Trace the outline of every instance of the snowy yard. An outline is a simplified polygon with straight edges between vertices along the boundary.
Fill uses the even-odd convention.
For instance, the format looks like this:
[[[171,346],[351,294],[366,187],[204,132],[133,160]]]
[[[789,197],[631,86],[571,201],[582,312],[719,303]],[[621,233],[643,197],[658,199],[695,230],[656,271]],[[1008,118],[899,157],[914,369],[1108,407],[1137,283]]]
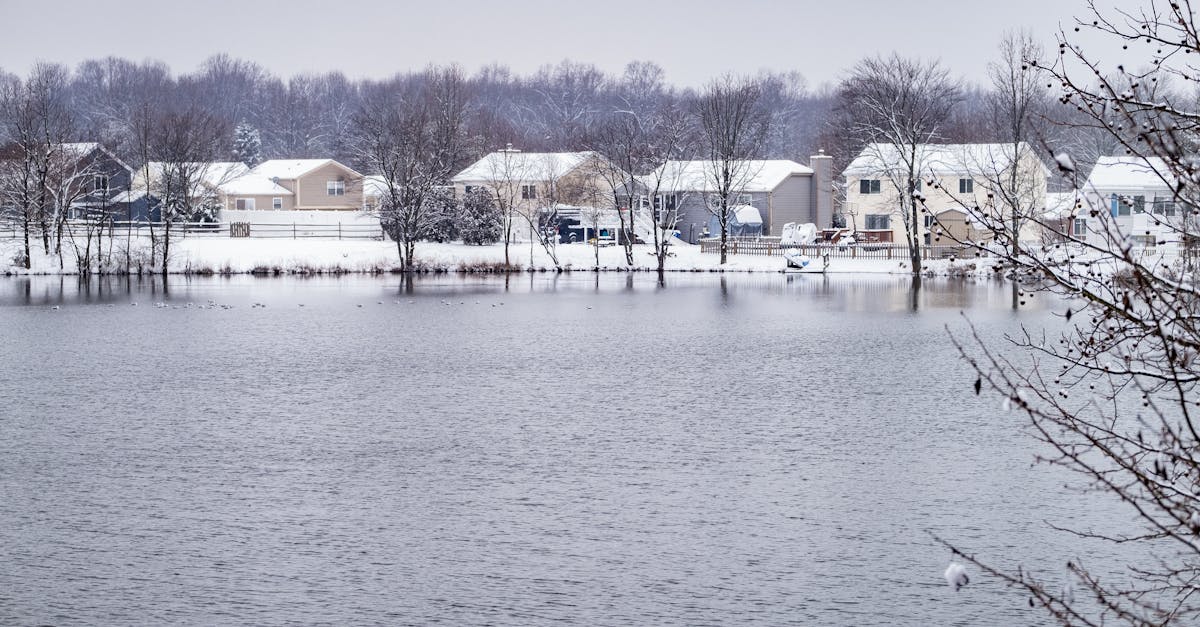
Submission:
[[[172,243],[169,267],[172,273],[247,273],[259,271],[286,273],[347,272],[389,272],[399,267],[395,243],[380,241],[295,240],[285,239],[233,239],[222,237],[191,236]],[[503,264],[504,244],[477,246],[458,243],[423,243],[417,246],[416,259],[422,268],[432,271],[469,271]],[[731,255],[727,263],[721,266],[718,254],[700,252],[700,246],[682,244],[674,246],[666,267],[672,272],[704,272],[708,271],[777,273],[784,271],[784,259],[777,256]],[[74,253],[65,242],[62,269],[58,257],[46,254],[35,244],[31,271],[14,264],[21,248],[20,240],[0,239],[0,274],[73,274],[76,270]],[[904,261],[875,259],[833,259],[828,271],[837,273],[909,274]],[[509,250],[511,263],[524,270],[554,270],[555,264],[540,245],[525,242],[511,245]],[[568,270],[591,270],[596,266],[594,249],[586,244],[559,245],[556,251],[561,266]],[[600,247],[600,269],[606,271],[628,271],[622,246]],[[652,245],[637,245],[635,249],[635,271],[652,271],[656,266]],[[977,261],[959,262],[936,260],[927,262],[928,269],[937,275],[965,268]],[[147,259],[148,239],[134,239],[131,257]],[[124,263],[124,241],[119,239],[112,244],[112,259]],[[978,273],[987,273],[990,265],[985,260],[974,270]]]

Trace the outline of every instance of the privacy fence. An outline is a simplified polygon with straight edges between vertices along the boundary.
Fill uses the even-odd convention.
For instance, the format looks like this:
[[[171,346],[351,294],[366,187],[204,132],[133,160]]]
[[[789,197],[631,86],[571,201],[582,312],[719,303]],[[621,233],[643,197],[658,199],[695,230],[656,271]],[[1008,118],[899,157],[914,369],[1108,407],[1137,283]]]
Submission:
[[[827,255],[832,258],[897,259],[907,259],[909,255],[907,244],[883,243],[857,243],[852,245],[836,244],[784,245],[779,237],[760,237],[756,238],[734,237],[728,239],[728,252],[732,255],[780,256],[789,251],[796,251],[811,257],[817,257]],[[923,259],[931,259],[969,256],[974,257],[979,251],[970,247],[954,245],[921,246]],[[702,252],[720,254],[720,238],[706,238],[699,241]]]
[[[200,237],[225,238],[358,240],[384,240],[384,233],[380,226],[361,223],[346,224],[342,223],[316,224],[299,223],[285,224],[263,224],[243,222],[223,223],[179,223],[170,225],[172,234]],[[162,223],[132,222],[111,222],[101,223],[78,221],[69,221],[63,224],[63,237],[85,238],[100,235],[106,237],[149,236],[152,230],[156,234],[164,233],[166,225]],[[23,227],[20,222],[4,221],[0,223],[0,239],[18,239],[23,237]],[[40,237],[40,230],[35,229],[30,235]]]

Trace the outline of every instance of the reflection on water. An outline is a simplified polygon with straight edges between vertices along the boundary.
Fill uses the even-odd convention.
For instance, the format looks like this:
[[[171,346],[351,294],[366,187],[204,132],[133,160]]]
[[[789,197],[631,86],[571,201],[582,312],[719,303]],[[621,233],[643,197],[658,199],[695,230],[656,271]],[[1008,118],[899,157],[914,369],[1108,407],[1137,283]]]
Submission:
[[[1110,518],[1113,512],[1063,488],[1063,477],[1030,465],[1033,450],[1017,416],[1001,413],[995,399],[976,397],[945,332],[961,327],[963,311],[993,340],[1018,325],[1053,322],[1037,299],[1014,314],[1007,284],[926,278],[918,290],[904,277],[682,274],[570,275],[382,277],[128,279],[18,278],[0,284],[0,624],[287,622],[505,624],[1027,624],[1035,621],[1021,597],[984,578],[956,594],[939,577],[950,556],[929,539],[930,530],[1010,566],[1104,559],[1040,522]]]
[[[369,279],[360,276],[322,277],[254,278],[243,275],[223,277],[96,277],[86,281],[75,277],[0,277],[0,306],[30,305],[39,306],[78,304],[100,305],[171,299],[194,300],[199,295],[235,291],[230,295],[241,301],[251,293],[302,293],[316,291],[324,297],[343,291],[361,293],[366,284],[379,288],[380,296],[427,295],[549,294],[566,291],[577,294],[642,293],[670,290],[701,290],[718,292],[723,300],[731,302],[739,292],[751,294],[752,301],[761,295],[813,297],[826,306],[856,311],[900,312],[929,309],[1012,308],[1017,302],[1017,284],[974,279],[944,278],[914,280],[904,276],[869,276],[685,273],[664,275],[660,282],[654,273],[609,274],[578,272],[562,274],[536,273],[502,276],[452,275],[396,276]],[[1031,294],[1020,309],[1036,311],[1042,307]]]

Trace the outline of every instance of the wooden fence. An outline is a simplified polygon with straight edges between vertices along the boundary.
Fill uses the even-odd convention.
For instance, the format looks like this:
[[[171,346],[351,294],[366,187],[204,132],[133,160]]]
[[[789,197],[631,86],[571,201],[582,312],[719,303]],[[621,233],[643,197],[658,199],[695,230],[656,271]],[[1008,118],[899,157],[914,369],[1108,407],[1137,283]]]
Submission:
[[[729,255],[781,256],[785,251],[795,251],[813,258],[819,257],[827,254],[830,258],[907,259],[909,255],[907,244],[884,243],[858,243],[851,245],[827,244],[795,245],[782,245],[779,237],[744,238],[745,237],[727,239]],[[956,245],[921,246],[922,259],[931,259],[969,256],[974,257],[978,251],[969,247]],[[699,241],[701,252],[719,254],[720,250],[720,238],[706,238]]]
[[[304,224],[300,223],[282,224],[235,223],[176,223],[171,226],[172,233],[181,235],[220,238],[303,239],[368,240],[384,240],[384,234],[380,226],[360,223],[348,224]],[[85,237],[103,232],[104,237],[148,236],[153,226],[154,234],[162,234],[165,225],[161,223],[133,222],[112,222],[103,224],[81,221],[68,221],[63,226],[63,237]],[[0,239],[19,239],[23,237],[23,228],[20,222],[0,221]],[[40,231],[30,231],[31,238],[40,236]]]

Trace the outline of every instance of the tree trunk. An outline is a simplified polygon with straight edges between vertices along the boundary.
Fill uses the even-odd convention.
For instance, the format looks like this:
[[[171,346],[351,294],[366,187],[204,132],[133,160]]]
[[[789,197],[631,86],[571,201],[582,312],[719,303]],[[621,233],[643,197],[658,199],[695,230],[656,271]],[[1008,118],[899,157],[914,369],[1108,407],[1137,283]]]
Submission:
[[[161,273],[165,280],[168,273],[169,247],[170,245],[170,227],[171,221],[169,220],[164,221],[163,243],[162,260]]]
[[[31,221],[28,208],[25,209],[23,223],[24,251],[25,255],[24,262],[24,266],[26,270],[31,269],[31,246],[29,233],[31,226]]]
[[[721,233],[720,234],[720,264],[725,265],[727,261],[728,249],[728,211],[727,207],[722,207],[719,221]]]
[[[908,234],[910,251],[910,259],[913,274],[919,276],[922,271],[922,265],[921,244],[918,223],[918,213],[916,203],[910,200],[911,214],[908,230]]]

